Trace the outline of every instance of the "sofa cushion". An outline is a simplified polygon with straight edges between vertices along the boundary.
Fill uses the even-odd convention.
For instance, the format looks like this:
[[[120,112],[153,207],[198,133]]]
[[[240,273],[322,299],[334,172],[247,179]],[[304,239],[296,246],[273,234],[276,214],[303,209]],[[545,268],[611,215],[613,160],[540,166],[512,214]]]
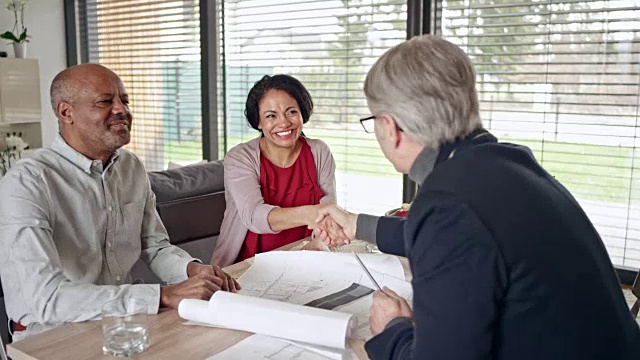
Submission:
[[[170,242],[187,250],[191,255],[204,261],[208,262],[219,233],[226,205],[224,194],[224,171],[222,159],[202,164],[192,165],[170,170],[148,173],[152,189],[157,196],[157,210],[168,233]],[[195,246],[202,242],[207,246]]]
[[[226,205],[224,191],[219,192],[158,203],[157,208],[158,212],[167,231],[172,244],[180,244],[208,237],[219,235]]]
[[[183,167],[164,171],[150,172],[148,173],[152,189],[156,196],[158,203],[166,202],[219,192],[224,190],[224,169],[222,160],[215,160],[207,163]]]

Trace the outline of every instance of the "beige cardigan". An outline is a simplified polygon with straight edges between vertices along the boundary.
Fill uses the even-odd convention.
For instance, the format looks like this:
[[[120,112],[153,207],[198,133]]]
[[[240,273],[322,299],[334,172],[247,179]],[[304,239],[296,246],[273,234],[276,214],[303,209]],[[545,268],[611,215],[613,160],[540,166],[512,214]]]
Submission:
[[[233,147],[226,155],[224,159],[224,179],[226,207],[220,234],[212,256],[211,263],[223,267],[232,264],[238,256],[248,230],[260,234],[274,234],[268,222],[268,214],[275,206],[264,203],[259,182],[260,176],[260,154],[259,143],[261,136]],[[306,138],[312,152],[318,176],[318,183],[325,195],[321,198],[320,203],[336,203],[335,168],[335,162],[327,144],[320,140]]]

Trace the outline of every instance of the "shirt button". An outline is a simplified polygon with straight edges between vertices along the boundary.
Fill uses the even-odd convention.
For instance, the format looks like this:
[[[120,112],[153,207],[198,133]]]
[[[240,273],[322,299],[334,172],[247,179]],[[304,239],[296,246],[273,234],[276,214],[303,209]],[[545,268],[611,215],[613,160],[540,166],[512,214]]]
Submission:
[[[113,210],[114,209],[110,206],[107,208],[109,212],[112,212]]]
[[[120,281],[121,279],[121,277],[120,276],[116,276],[116,281]]]
[[[112,243],[110,242],[107,243],[108,248],[111,248],[112,247]]]

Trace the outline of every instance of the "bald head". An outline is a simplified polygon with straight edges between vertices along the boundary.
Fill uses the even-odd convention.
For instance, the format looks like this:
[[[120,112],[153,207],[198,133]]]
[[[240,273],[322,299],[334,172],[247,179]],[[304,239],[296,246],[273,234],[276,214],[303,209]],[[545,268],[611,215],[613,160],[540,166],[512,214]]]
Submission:
[[[89,64],[82,64],[70,67],[57,74],[53,80],[50,89],[50,99],[52,108],[57,117],[59,117],[57,107],[60,102],[66,102],[73,105],[86,87],[82,85],[87,82],[91,83],[96,76],[107,76],[119,79],[117,75],[109,69],[101,65],[87,63]]]
[[[132,116],[129,106],[129,97],[121,80],[114,72],[103,66],[96,64],[83,64],[66,69],[58,74],[52,82],[50,92],[52,107],[57,117],[60,128],[60,134],[67,144],[88,158],[95,160],[99,159],[105,162],[111,157],[116,150],[130,142],[130,131],[132,123]]]

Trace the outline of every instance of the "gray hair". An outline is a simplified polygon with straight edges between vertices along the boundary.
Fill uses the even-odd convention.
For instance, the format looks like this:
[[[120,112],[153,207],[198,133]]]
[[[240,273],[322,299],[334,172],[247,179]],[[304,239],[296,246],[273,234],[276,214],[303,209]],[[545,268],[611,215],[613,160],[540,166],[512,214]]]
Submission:
[[[50,100],[51,104],[54,114],[58,117],[57,109],[57,105],[61,102],[65,102],[72,103],[72,99],[75,99],[77,95],[77,87],[74,83],[70,71],[66,69],[57,74],[54,78],[51,84],[50,89]]]
[[[74,105],[77,99],[85,90],[80,82],[98,71],[103,71],[117,77],[117,76],[114,72],[102,65],[93,63],[85,63],[69,67],[63,70],[56,75],[52,81],[50,88],[50,100],[52,108],[57,117],[57,105],[61,102],[65,102]]]
[[[408,40],[390,49],[378,59],[367,74],[364,85],[364,90],[369,107],[374,114],[385,113],[391,115],[405,132],[423,146],[434,150],[443,144],[465,136],[482,126],[479,114],[478,96],[475,86],[475,73],[469,58],[459,47],[437,36],[423,35]]]

